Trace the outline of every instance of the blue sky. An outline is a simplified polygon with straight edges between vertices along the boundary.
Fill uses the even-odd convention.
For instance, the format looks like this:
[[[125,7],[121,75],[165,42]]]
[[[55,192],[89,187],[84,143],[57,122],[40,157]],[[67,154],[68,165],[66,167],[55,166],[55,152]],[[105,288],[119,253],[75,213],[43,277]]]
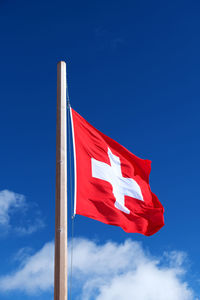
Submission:
[[[73,286],[73,299],[103,300],[120,299],[155,299],[155,294],[158,300],[196,300],[200,294],[199,191],[200,145],[199,141],[200,79],[200,37],[199,1],[104,1],[2,1],[0,3],[0,97],[1,101],[0,118],[0,134],[1,138],[0,157],[0,237],[1,241],[0,296],[1,300],[20,299],[53,299],[52,285],[55,195],[56,82],[56,65],[59,60],[67,61],[69,93],[72,107],[97,128],[123,145],[138,156],[152,160],[151,185],[152,191],[157,194],[165,209],[165,225],[158,233],[149,238],[138,234],[127,234],[119,228],[107,225],[79,216],[75,220],[75,243],[74,282],[80,282]],[[102,270],[115,252],[120,254],[114,258],[107,273]],[[97,265],[95,273],[87,264],[89,258]],[[97,254],[102,254],[102,264],[98,264]],[[117,262],[121,259],[125,264],[118,269]],[[148,291],[148,295],[154,295],[149,298],[144,294],[144,290]],[[38,266],[37,270],[33,276],[33,268]],[[148,274],[147,279],[140,274]],[[152,290],[148,285],[150,278]],[[174,294],[166,294],[173,290]]]

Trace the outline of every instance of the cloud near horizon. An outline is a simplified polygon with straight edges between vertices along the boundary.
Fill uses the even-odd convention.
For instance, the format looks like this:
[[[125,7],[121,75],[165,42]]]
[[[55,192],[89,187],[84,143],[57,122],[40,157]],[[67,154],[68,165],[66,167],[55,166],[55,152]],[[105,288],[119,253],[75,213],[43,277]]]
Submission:
[[[185,258],[185,254],[181,252],[175,251],[169,253],[165,253],[160,257],[155,258],[145,251],[140,243],[131,240],[127,240],[121,244],[110,242],[100,245],[93,241],[82,238],[74,239],[73,266],[73,298],[78,300],[128,300],[132,299],[143,300],[192,300],[196,299],[193,291],[185,280],[186,268],[183,263]],[[38,252],[22,261],[18,269],[7,275],[0,277],[0,292],[21,291],[30,294],[53,291],[53,264],[54,242],[48,242]]]

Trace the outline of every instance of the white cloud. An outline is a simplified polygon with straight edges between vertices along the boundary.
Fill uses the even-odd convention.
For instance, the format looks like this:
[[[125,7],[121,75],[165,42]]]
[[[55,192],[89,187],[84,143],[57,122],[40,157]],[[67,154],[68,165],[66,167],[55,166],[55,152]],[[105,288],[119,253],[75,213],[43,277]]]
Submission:
[[[29,247],[25,247],[20,249],[15,254],[15,256],[14,254],[11,260],[12,261],[16,263],[16,262],[21,264],[21,266],[25,265],[27,260],[33,252],[33,249]]]
[[[33,233],[45,227],[45,224],[43,220],[39,218],[37,218],[35,219],[33,224],[29,224],[28,226],[20,226],[15,228],[15,230],[18,234],[23,235],[28,235]]]
[[[170,253],[164,253],[161,257],[157,258],[151,257],[142,247],[140,243],[128,240],[121,244],[111,242],[101,245],[86,239],[74,239],[73,267],[73,282],[74,300],[78,291],[78,300],[129,300],[133,299],[142,300],[194,300],[194,294],[192,290],[184,279],[186,269],[183,263],[185,257],[185,253],[174,251]],[[42,249],[32,256],[26,257],[25,262],[20,265],[19,269],[9,275],[0,278],[0,291],[19,290],[29,293],[36,293],[40,291],[48,291],[53,289],[53,243],[47,243]]]
[[[9,226],[10,222],[10,213],[14,210],[24,207],[25,203],[25,199],[23,195],[12,192],[8,190],[4,190],[0,191],[0,225],[7,226]]]
[[[43,248],[33,255],[27,257],[26,255],[25,261],[21,261],[20,268],[16,271],[9,275],[3,276],[5,277],[0,278],[0,290],[3,291],[19,290],[24,291],[28,293],[33,293],[41,291],[45,291],[53,287],[53,261],[54,263],[53,254],[53,250],[54,246],[53,241],[45,244]],[[16,254],[19,255],[19,252]]]
[[[2,190],[0,193],[0,228],[1,234],[6,233],[11,227],[13,231],[20,235],[28,235],[33,233],[40,229],[44,228],[46,223],[41,219],[39,210],[37,209],[37,205],[33,203],[27,203],[24,195],[20,194],[7,190]],[[15,217],[16,214],[23,214],[23,218],[18,217],[20,216]],[[34,210],[30,208],[34,205]],[[30,213],[31,210],[31,215]]]
[[[111,242],[104,245],[98,245],[93,242],[85,240],[77,240],[75,244],[74,255],[74,278],[82,281],[83,292],[82,299],[87,300],[91,299],[102,300],[126,299],[149,300],[190,300],[194,299],[193,293],[186,282],[182,281],[185,271],[183,263],[184,254],[181,252],[164,253],[162,257],[158,258],[153,258],[147,254],[139,243],[128,240],[123,244],[118,245]]]

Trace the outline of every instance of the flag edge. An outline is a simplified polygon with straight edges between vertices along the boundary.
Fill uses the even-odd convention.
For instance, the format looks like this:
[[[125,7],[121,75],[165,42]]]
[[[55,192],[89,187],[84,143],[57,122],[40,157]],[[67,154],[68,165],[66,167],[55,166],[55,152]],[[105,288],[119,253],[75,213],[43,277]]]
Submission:
[[[70,106],[70,118],[71,122],[72,136],[73,147],[74,161],[74,217],[76,214],[76,210],[77,194],[77,172],[76,155],[76,151],[75,140],[74,127],[73,116],[72,109]]]

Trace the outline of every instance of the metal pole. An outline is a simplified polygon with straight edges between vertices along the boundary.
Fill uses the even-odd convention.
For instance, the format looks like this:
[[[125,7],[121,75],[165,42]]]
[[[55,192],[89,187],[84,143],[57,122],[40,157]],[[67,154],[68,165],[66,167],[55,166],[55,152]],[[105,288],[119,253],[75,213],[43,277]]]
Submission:
[[[57,64],[57,117],[56,140],[56,198],[55,221],[55,256],[54,279],[54,300],[67,300],[67,133],[66,110],[66,64],[63,60]]]

